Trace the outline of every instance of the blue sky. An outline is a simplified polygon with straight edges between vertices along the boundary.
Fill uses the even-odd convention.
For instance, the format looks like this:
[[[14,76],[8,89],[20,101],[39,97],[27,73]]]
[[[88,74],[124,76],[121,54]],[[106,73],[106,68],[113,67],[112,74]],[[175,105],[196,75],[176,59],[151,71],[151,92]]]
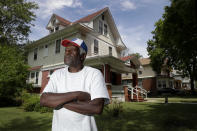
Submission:
[[[52,14],[54,13],[72,22],[97,11],[105,7],[109,7],[110,10],[123,41],[129,50],[130,53],[134,53],[138,52],[146,58],[148,54],[146,50],[147,45],[147,41],[152,38],[151,31],[155,30],[154,29],[154,23],[161,17],[164,12],[164,7],[170,4],[169,0],[29,0],[34,1],[38,4],[40,8],[35,11],[37,18],[33,23],[35,26],[31,28],[32,32],[29,37],[30,40],[37,40],[49,34],[46,26]]]

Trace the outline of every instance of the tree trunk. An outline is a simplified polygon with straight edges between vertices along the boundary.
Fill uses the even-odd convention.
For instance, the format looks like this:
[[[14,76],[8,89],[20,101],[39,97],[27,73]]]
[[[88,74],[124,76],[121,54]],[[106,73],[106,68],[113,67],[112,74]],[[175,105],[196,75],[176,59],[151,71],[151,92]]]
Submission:
[[[191,90],[191,91],[193,95],[195,91],[194,90],[194,78],[192,74],[190,77]]]
[[[191,90],[192,94],[195,94],[194,86],[194,82],[196,77],[195,78],[196,71],[196,67],[195,69],[196,63],[195,57],[193,60],[192,70],[190,76],[190,78],[191,82],[190,80],[191,84]]]

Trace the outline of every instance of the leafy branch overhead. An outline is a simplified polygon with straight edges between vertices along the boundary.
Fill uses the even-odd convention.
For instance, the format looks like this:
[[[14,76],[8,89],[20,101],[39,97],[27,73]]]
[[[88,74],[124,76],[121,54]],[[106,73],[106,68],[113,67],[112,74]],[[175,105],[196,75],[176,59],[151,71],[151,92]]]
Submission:
[[[12,44],[19,43],[24,40],[27,40],[28,36],[31,31],[30,32],[30,27],[33,26],[32,21],[35,20],[36,16],[33,11],[33,10],[38,9],[38,5],[36,3],[32,2],[28,2],[24,0],[1,0],[0,3],[0,43],[2,44],[7,43]]]

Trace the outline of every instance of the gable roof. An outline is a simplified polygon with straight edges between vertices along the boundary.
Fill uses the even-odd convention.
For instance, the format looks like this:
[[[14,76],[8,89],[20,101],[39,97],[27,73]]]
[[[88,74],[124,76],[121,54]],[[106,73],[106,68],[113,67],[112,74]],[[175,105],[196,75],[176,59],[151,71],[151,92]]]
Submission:
[[[122,57],[121,60],[126,61],[131,60],[134,56],[133,55],[129,55],[129,56]]]
[[[149,65],[151,60],[149,59],[151,58],[143,58],[139,59],[139,60],[142,65]]]
[[[55,14],[54,15],[56,18],[57,19],[59,20],[61,25],[67,25],[71,24],[71,22]]]
[[[70,21],[65,19],[61,17],[56,14],[53,14],[49,22],[51,21],[54,16],[60,23],[59,24],[64,26],[71,25],[79,23],[88,22],[92,21],[92,20],[101,14],[105,11],[109,9],[110,8],[106,7],[92,14],[86,16],[74,22],[70,22]],[[49,24],[48,22],[47,26]]]
[[[71,22],[61,17],[56,14],[53,14],[50,19],[46,27],[48,29],[50,29],[49,24],[52,20],[54,17],[60,22],[58,24],[65,26],[72,24],[71,23]]]
[[[89,22],[101,14],[105,11],[109,9],[110,8],[106,7],[94,13],[84,17],[72,23],[78,23],[83,22],[81,23],[85,22]]]

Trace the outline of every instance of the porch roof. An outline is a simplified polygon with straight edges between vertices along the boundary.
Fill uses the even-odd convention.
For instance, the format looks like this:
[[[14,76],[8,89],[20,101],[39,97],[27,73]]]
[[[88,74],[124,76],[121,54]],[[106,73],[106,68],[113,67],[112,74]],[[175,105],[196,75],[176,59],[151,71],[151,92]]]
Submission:
[[[126,65],[125,65],[124,61],[121,60],[115,57],[107,55],[103,55],[105,56],[98,56],[90,57],[86,58],[85,62],[83,63],[86,65],[98,68],[102,68],[102,66],[106,64],[110,65],[112,71],[119,73],[135,73],[136,71],[135,69],[131,68]]]
[[[29,71],[38,70],[42,68],[42,64],[41,66],[37,66],[29,68]]]

